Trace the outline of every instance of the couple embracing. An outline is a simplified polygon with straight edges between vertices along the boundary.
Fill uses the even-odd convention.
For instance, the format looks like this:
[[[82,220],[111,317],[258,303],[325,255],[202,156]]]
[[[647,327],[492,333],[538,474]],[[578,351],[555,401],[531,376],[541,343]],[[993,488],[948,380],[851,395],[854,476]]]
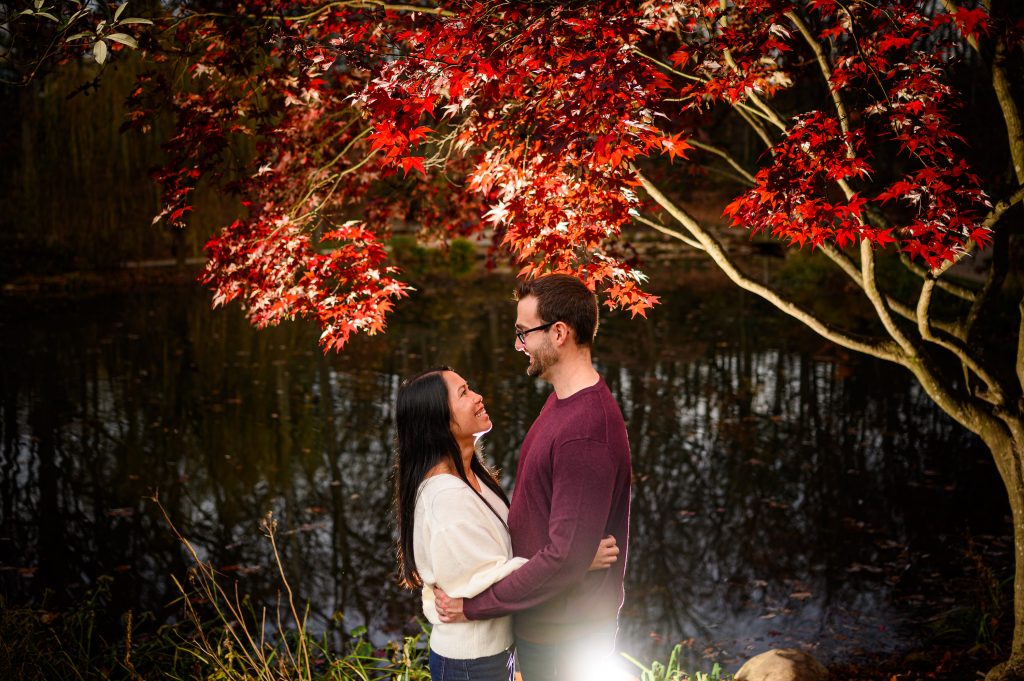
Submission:
[[[523,441],[511,503],[479,454],[476,440],[493,426],[480,397],[461,376],[444,366],[405,380],[398,394],[396,411],[398,448],[396,497],[399,531],[398,557],[401,580],[410,588],[421,588],[424,615],[433,625],[430,638],[430,670],[433,681],[503,681],[511,678],[516,662],[524,681],[574,681],[590,676],[588,669],[609,664],[615,643],[618,611],[622,603],[629,514],[631,466],[627,435],[621,411],[591,361],[591,347],[598,325],[597,300],[582,282],[567,275],[551,275],[518,284],[515,347],[529,358],[528,375],[548,381],[554,389]]]

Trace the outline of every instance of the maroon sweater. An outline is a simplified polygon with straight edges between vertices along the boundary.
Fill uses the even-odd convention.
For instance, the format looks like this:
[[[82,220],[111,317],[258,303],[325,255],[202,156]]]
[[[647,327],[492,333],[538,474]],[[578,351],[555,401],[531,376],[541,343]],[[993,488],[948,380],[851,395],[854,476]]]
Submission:
[[[469,619],[486,619],[515,613],[515,636],[534,642],[551,644],[576,638],[614,622],[623,600],[623,581],[627,552],[631,470],[629,446],[623,416],[603,379],[563,400],[551,394],[523,442],[508,521],[515,556],[530,558],[528,563],[477,596],[464,602],[464,611]],[[608,534],[615,536],[621,554],[610,570],[588,571],[600,539]]]

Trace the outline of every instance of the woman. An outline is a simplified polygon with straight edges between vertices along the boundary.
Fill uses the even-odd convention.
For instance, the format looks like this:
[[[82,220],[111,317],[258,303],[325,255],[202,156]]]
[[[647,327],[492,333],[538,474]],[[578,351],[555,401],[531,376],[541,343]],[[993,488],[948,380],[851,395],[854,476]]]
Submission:
[[[509,501],[492,472],[481,462],[475,442],[493,427],[479,394],[472,391],[463,378],[447,367],[439,367],[406,380],[399,389],[396,410],[397,431],[396,502],[399,530],[398,557],[401,582],[409,588],[422,588],[423,613],[432,624],[429,661],[432,681],[503,681],[511,678],[513,669],[512,651],[513,637],[510,618],[441,624],[430,586],[437,584],[452,597],[472,597],[525,563],[526,559],[513,557],[507,524]],[[610,537],[602,542],[590,569],[605,569],[615,562],[618,550]]]

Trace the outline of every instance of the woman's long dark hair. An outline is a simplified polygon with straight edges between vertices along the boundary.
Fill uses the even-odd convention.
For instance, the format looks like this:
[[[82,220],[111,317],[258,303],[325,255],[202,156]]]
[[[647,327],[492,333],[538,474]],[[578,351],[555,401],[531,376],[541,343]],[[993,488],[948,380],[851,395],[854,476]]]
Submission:
[[[463,466],[460,448],[451,430],[452,420],[447,387],[442,372],[451,370],[447,365],[431,369],[405,380],[399,388],[396,407],[397,449],[394,480],[394,502],[399,532],[397,551],[400,583],[407,588],[417,588],[423,585],[416,568],[413,545],[415,503],[419,487],[429,471],[442,461],[447,461],[466,484],[472,489]],[[480,482],[495,492],[508,507],[509,501],[494,475],[477,456],[473,456],[470,467]]]

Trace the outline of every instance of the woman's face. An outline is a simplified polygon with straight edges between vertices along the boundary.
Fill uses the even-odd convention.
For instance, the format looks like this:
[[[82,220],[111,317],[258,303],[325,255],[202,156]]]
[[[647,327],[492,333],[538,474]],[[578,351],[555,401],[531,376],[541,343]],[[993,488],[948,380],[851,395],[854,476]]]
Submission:
[[[465,380],[455,372],[445,371],[443,376],[448,389],[448,396],[452,419],[451,428],[456,441],[461,442],[472,440],[491,429],[492,424],[484,407],[482,397],[477,393],[471,390]]]

